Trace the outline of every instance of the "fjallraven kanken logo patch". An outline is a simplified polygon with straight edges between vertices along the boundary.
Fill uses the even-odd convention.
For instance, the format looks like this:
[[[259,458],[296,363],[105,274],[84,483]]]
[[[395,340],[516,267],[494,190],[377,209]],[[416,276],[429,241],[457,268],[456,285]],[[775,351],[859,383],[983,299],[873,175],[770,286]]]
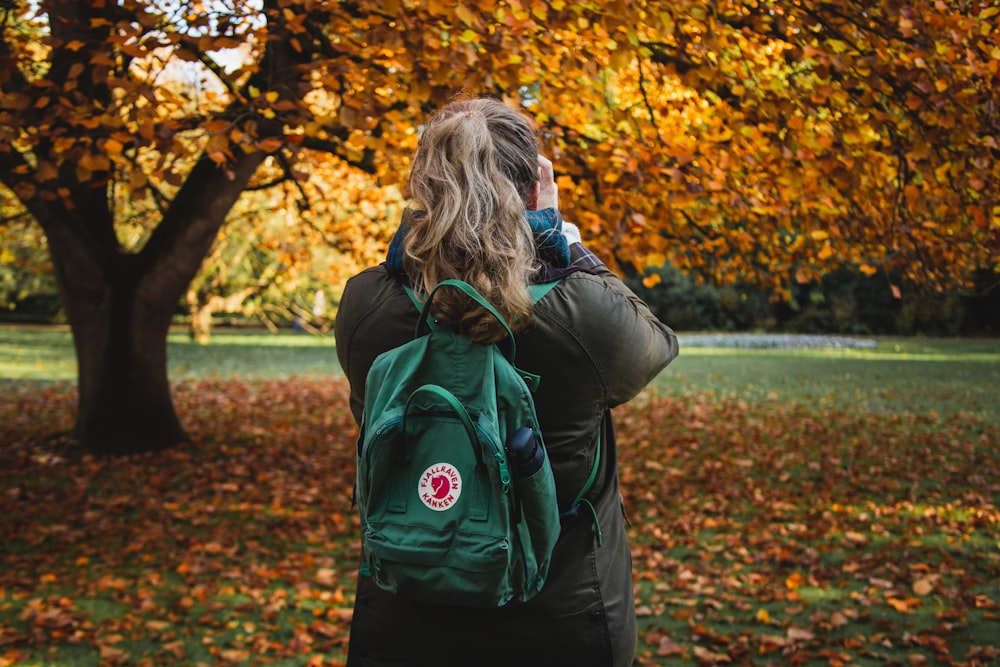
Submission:
[[[455,467],[448,463],[442,462],[428,467],[421,476],[418,485],[418,495],[425,506],[436,511],[442,511],[450,509],[458,500],[461,495],[462,487],[461,475]]]

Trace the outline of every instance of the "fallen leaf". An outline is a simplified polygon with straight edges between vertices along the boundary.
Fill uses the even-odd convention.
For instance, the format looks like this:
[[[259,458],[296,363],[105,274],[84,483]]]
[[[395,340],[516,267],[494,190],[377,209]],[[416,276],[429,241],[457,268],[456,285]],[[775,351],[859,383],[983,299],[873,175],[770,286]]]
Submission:
[[[695,646],[693,650],[695,657],[701,662],[711,664],[726,664],[732,662],[732,660],[727,654],[717,653],[700,646]]]
[[[790,627],[786,632],[788,640],[793,642],[802,641],[812,641],[815,637],[815,633],[806,629],[794,627]]]
[[[912,586],[914,593],[921,596],[925,596],[933,592],[935,585],[936,577],[930,576],[916,580]]]

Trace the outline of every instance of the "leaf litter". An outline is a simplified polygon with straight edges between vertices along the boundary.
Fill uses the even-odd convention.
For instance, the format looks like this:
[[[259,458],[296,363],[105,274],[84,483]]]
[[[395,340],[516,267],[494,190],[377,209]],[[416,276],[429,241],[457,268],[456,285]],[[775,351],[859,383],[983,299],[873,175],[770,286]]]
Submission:
[[[616,411],[622,484],[632,543],[639,635],[637,664],[759,665],[802,664],[991,665],[1000,658],[1000,511],[1000,434],[996,425],[962,416],[863,412],[721,398],[708,392],[672,398],[649,392]],[[343,664],[348,635],[359,544],[357,518],[351,505],[356,427],[349,415],[346,384],[338,378],[271,381],[197,380],[175,386],[175,403],[192,441],[160,453],[101,460],[77,451],[67,436],[76,390],[69,384],[21,386],[0,411],[0,529],[5,537],[0,574],[0,667],[57,661],[99,665]]]

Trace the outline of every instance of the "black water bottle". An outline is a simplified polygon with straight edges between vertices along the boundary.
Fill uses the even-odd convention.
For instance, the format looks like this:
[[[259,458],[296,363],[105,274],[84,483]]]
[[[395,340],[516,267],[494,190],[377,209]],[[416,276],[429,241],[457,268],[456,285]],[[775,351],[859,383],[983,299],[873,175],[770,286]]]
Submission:
[[[528,478],[540,469],[544,463],[545,455],[544,448],[532,429],[528,427],[523,427],[516,430],[509,439],[506,447],[509,458],[517,469],[517,476],[522,479]]]

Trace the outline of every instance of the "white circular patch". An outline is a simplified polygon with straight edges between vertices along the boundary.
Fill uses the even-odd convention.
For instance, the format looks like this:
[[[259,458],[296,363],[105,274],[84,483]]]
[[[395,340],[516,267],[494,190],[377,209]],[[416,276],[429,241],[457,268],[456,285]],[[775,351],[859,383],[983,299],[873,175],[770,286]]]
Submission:
[[[459,499],[462,489],[462,481],[458,470],[452,464],[441,462],[428,467],[421,476],[418,485],[418,494],[422,502],[429,508],[436,511],[443,511],[452,507]]]

